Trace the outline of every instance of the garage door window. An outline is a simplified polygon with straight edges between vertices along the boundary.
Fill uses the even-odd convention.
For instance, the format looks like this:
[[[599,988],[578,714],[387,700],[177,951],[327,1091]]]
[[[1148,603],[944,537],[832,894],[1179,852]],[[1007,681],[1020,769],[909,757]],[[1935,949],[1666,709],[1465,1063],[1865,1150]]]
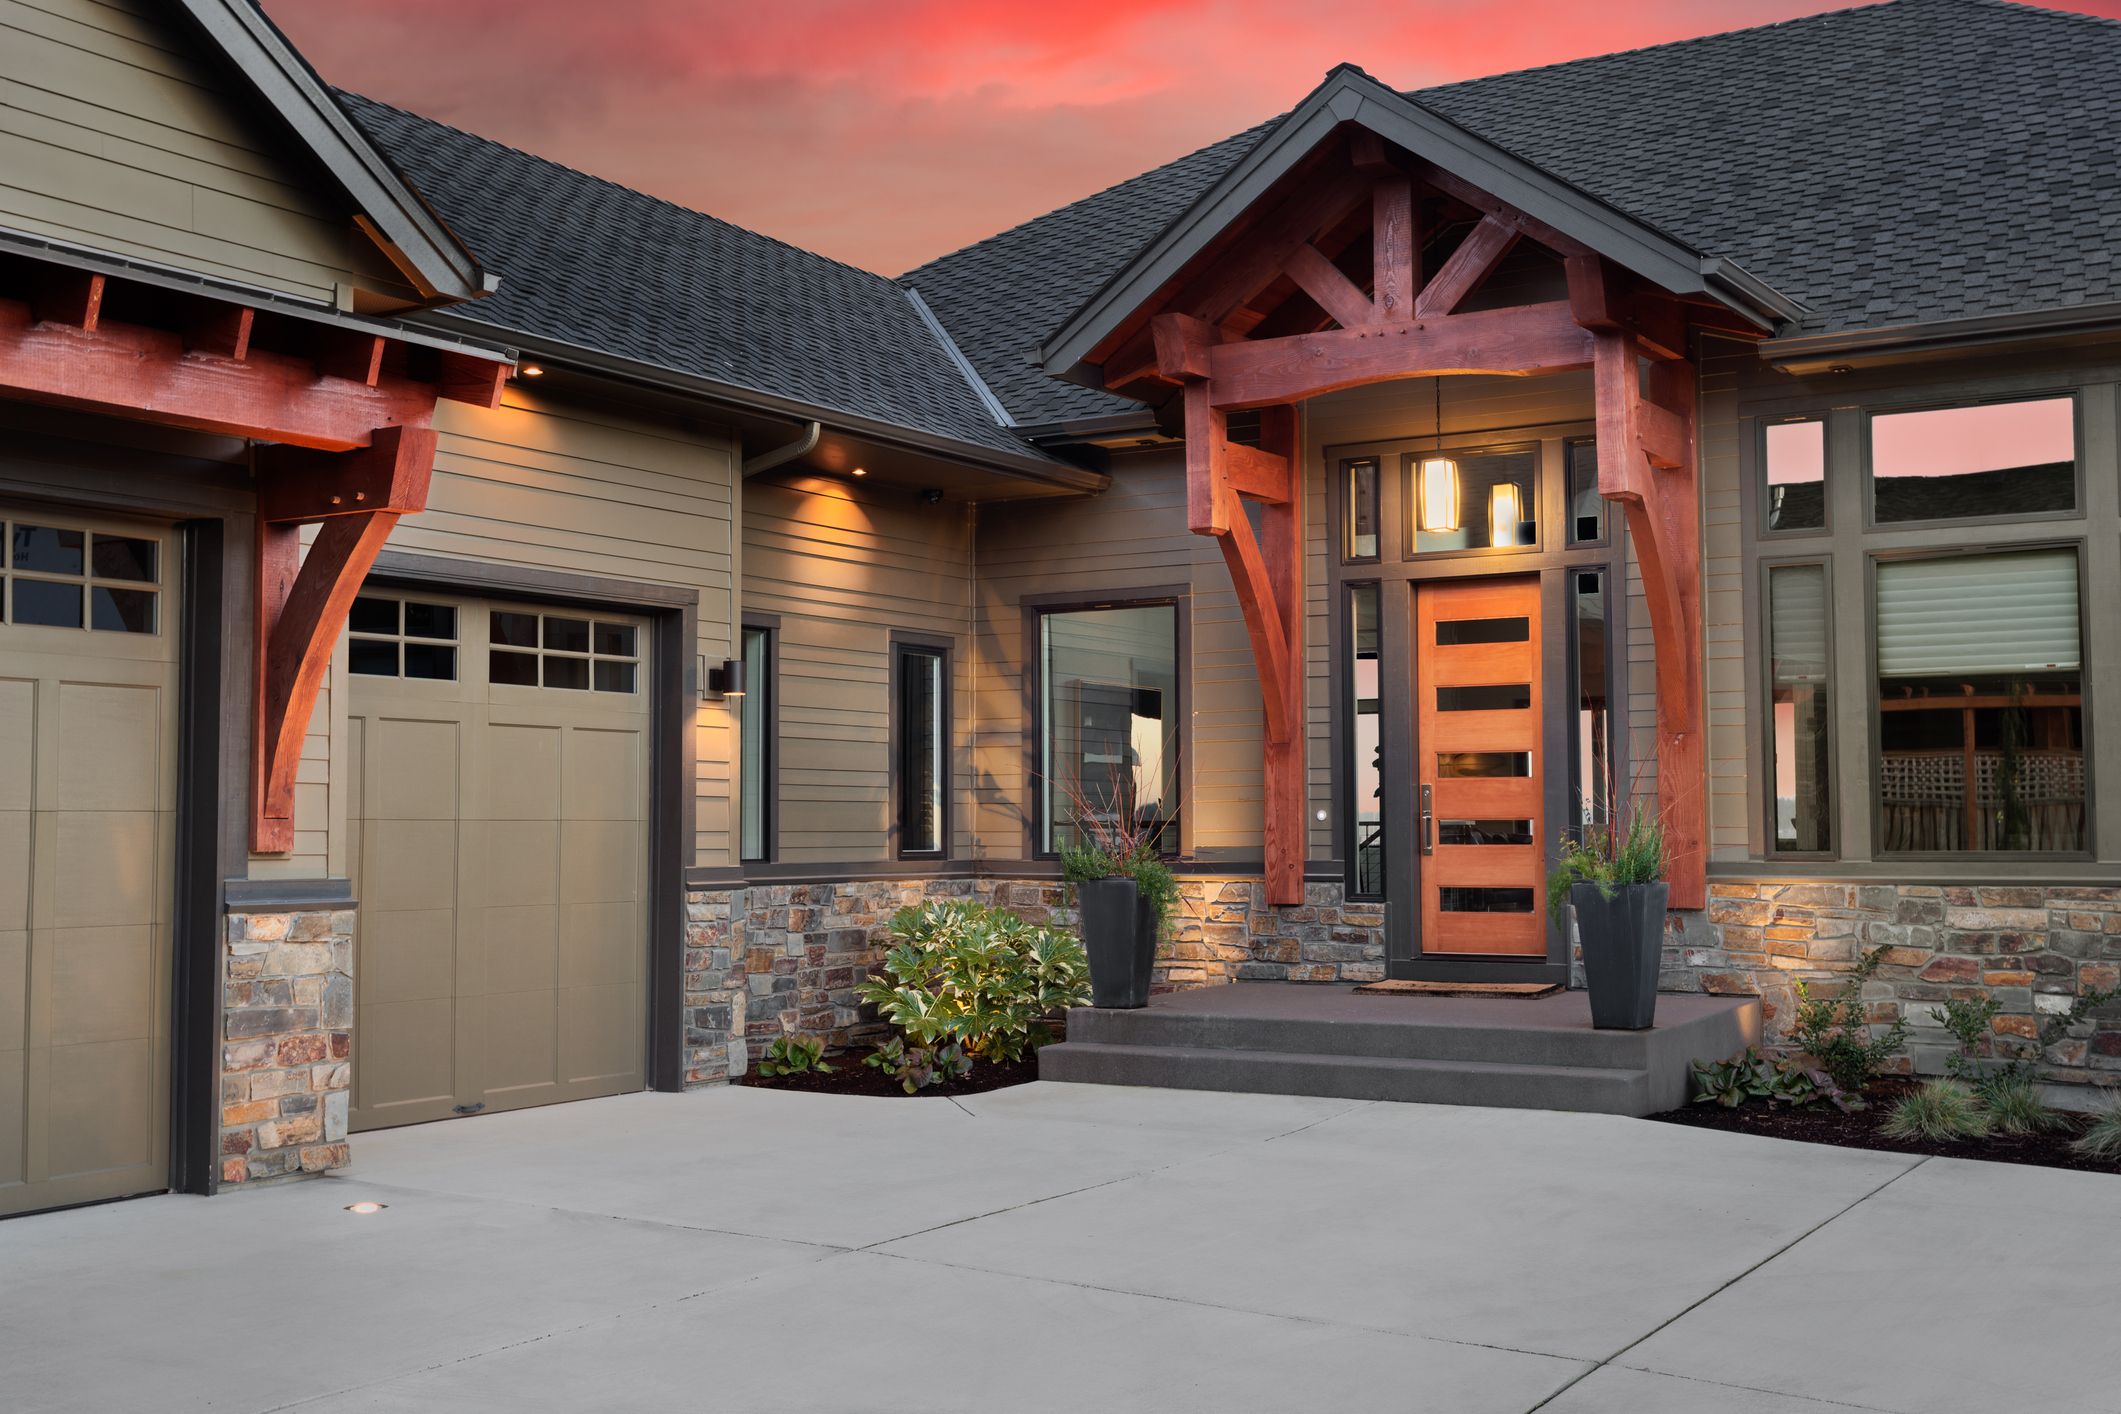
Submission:
[[[360,675],[454,681],[457,676],[457,609],[453,606],[369,596],[357,598],[349,615],[349,670]]]
[[[638,632],[635,626],[568,616],[494,610],[491,617],[490,679],[493,683],[564,690],[635,693],[638,674]]]
[[[4,604],[0,604],[9,623],[114,632],[152,634],[158,632],[160,545],[155,539],[107,535],[70,527],[8,522],[0,546],[5,551]]]

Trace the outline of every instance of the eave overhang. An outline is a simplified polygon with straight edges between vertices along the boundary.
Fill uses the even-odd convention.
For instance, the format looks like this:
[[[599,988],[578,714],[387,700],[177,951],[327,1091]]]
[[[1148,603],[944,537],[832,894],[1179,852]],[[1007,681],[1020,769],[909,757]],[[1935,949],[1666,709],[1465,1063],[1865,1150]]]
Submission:
[[[1761,341],[1758,355],[1778,371],[1800,376],[1896,363],[1931,361],[1980,353],[1999,353],[2043,345],[2077,345],[2121,341],[2121,301],[2108,301],[1975,317],[1911,323],[1831,333],[1807,334]]]
[[[1765,334],[1803,313],[1802,307],[1727,259],[1707,255],[1542,170],[1380,83],[1352,65],[1342,65],[1039,347],[1032,357],[1048,374],[1102,388],[1101,371],[1086,362],[1099,345],[1170,283],[1225,230],[1259,202],[1342,123],[1354,123],[1483,191],[1674,295],[1705,299],[1723,306]]]

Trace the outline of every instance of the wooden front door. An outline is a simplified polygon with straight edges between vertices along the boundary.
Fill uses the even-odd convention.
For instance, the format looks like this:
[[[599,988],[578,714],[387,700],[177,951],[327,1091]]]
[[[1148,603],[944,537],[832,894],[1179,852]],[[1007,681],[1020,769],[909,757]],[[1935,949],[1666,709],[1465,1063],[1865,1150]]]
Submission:
[[[1546,952],[1541,848],[1543,781],[1538,579],[1524,578],[1422,584],[1417,589],[1415,676],[1418,837],[1423,956],[1516,957],[1543,962]]]

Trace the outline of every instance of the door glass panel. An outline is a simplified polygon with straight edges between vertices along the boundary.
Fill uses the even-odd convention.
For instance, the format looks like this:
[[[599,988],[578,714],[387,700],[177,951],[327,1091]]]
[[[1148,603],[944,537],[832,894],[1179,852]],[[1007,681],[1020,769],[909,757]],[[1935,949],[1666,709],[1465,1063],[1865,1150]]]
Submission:
[[[151,582],[157,581],[156,564],[158,545],[154,540],[114,537],[99,534],[93,537],[93,573],[95,578]]]
[[[538,645],[538,615],[496,611],[491,614],[490,641],[497,646],[528,648],[535,649]]]
[[[1529,641],[1529,617],[1503,617],[1478,619],[1440,620],[1435,624],[1435,643],[1440,646],[1452,646]]]
[[[534,687],[538,685],[538,659],[535,654],[495,651],[490,654],[489,676],[491,683]]]
[[[1529,820],[1439,820],[1437,843],[1445,845],[1525,845],[1534,843],[1533,822]]]
[[[1826,526],[1825,481],[1825,424],[1819,420],[1769,424],[1764,428],[1763,446],[1766,469],[1766,527],[1775,531],[1822,529]]]
[[[1874,415],[1870,423],[1874,517],[1880,523],[2065,511],[2075,508],[2075,426],[2073,398],[2054,399]]]
[[[16,524],[12,534],[12,568],[23,571],[73,575],[84,574],[84,557],[85,533],[79,530]]]
[[[588,659],[557,656],[546,656],[544,660],[543,685],[548,688],[572,690],[589,690]]]
[[[363,675],[395,677],[399,675],[399,646],[397,642],[368,639],[351,639],[348,646],[350,673]]]
[[[1530,684],[1504,684],[1437,688],[1437,709],[1442,712],[1518,710],[1528,709],[1530,705]]]
[[[1574,663],[1575,745],[1579,757],[1575,794],[1576,822],[1579,826],[1601,825],[1607,821],[1615,767],[1611,755],[1609,708],[1606,685],[1606,639],[1604,613],[1603,571],[1575,572],[1573,603],[1576,654]]]
[[[630,662],[596,660],[594,664],[594,687],[597,692],[631,693],[635,691],[636,677],[636,665]]]
[[[1355,893],[1380,898],[1384,893],[1382,801],[1383,784],[1379,704],[1379,587],[1373,584],[1353,587],[1350,592],[1351,681],[1349,687],[1353,713],[1351,799],[1353,810]]]
[[[590,623],[586,620],[546,616],[543,621],[543,646],[549,650],[587,654],[590,649]]]
[[[13,623],[20,625],[41,625],[78,628],[82,626],[82,585],[15,578],[13,582]]]
[[[147,591],[119,589],[96,585],[91,588],[91,626],[98,630],[150,634],[156,631],[155,615],[158,596]]]
[[[1437,754],[1437,778],[1513,778],[1530,777],[1532,770],[1532,757],[1530,752],[1458,752]]]
[[[404,607],[406,636],[431,639],[455,639],[457,610],[452,606],[408,601]]]
[[[398,635],[400,606],[398,600],[357,596],[349,613],[348,630],[353,633],[377,634],[394,636]]]
[[[456,650],[454,646],[438,644],[408,642],[403,647],[404,677],[437,680],[454,680],[456,676]]]
[[[1533,911],[1535,891],[1531,888],[1443,886],[1439,888],[1439,911],[1447,913],[1529,913]]]

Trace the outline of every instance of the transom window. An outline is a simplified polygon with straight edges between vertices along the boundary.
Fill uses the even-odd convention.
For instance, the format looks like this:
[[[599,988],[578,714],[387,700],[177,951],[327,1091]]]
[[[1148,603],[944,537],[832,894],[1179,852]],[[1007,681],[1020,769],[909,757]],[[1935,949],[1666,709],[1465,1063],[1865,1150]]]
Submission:
[[[2076,509],[2075,399],[2059,398],[1873,414],[1870,420],[1870,462],[1874,520],[1879,524],[2067,512]]]
[[[359,675],[454,681],[458,675],[458,612],[455,606],[374,596],[357,597],[349,614],[349,672]]]
[[[107,534],[74,527],[6,521],[0,543],[0,563],[8,571],[0,580],[6,623],[124,633],[153,634],[159,631],[161,548],[158,539]]]
[[[490,613],[490,681],[495,684],[578,691],[633,693],[638,688],[638,632],[636,626],[580,617],[497,610]]]

